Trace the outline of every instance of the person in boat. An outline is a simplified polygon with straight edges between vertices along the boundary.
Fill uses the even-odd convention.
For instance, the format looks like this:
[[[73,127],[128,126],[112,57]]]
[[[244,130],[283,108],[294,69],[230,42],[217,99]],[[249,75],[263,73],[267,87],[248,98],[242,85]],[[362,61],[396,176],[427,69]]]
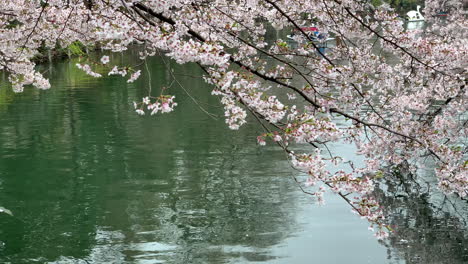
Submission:
[[[313,41],[316,40],[321,40],[326,39],[326,35],[320,32],[318,28],[314,26],[310,26],[312,27],[301,27],[300,29],[308,35]],[[290,39],[291,38],[295,35],[300,33],[299,30],[295,29],[293,33],[294,34],[289,35]]]

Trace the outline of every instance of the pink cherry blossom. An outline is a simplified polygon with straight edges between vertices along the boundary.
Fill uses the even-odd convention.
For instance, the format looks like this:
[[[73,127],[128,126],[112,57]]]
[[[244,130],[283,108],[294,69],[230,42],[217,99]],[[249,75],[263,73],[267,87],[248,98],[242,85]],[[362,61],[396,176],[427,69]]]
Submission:
[[[103,63],[101,64],[105,64],[109,63],[110,59],[109,60],[109,56],[103,56],[100,61]]]

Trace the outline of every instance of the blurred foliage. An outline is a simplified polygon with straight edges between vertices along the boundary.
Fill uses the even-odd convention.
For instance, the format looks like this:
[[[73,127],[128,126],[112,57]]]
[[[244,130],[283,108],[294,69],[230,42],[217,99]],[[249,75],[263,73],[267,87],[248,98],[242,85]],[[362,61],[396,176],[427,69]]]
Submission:
[[[391,233],[389,239],[381,243],[388,248],[388,259],[399,259],[408,264],[468,264],[468,203],[452,195],[446,196],[437,188],[437,184],[433,180],[434,174],[426,173],[414,174],[410,172],[408,163],[404,163],[397,166],[390,167],[383,171],[384,176],[378,180],[379,187],[374,190],[375,197],[382,207],[389,225],[394,227],[395,231]]]
[[[72,43],[65,49],[69,51],[72,56],[81,56],[85,55],[85,51],[83,51],[87,48],[81,43],[82,42],[76,41]]]
[[[374,6],[380,6],[383,2],[380,0],[371,0],[371,4]]]
[[[81,57],[86,56],[88,50],[93,50],[96,48],[91,46],[85,46],[82,42],[76,41],[65,47],[63,47],[57,43],[57,44],[53,49],[49,48],[44,45],[38,49],[39,53],[34,56],[32,60],[37,63],[49,61],[54,59],[68,57],[68,58],[73,57]]]
[[[417,5],[423,5],[424,3],[424,1],[418,0],[387,0],[385,1],[390,4],[390,6],[397,9],[398,10],[415,10]]]
[[[420,0],[370,0],[371,4],[374,6],[379,6],[383,4],[385,2],[387,3],[398,11],[404,11],[415,10],[417,5],[421,5],[421,7],[424,3],[424,1]]]

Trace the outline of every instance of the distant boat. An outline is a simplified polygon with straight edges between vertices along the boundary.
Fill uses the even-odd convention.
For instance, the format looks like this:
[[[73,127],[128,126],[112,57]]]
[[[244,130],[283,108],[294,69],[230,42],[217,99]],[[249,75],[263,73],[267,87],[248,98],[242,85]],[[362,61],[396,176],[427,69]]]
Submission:
[[[324,42],[329,41],[335,39],[329,37],[325,34],[320,32],[317,27],[313,26],[309,27],[302,27],[301,30],[307,34],[310,39],[311,40],[315,42]],[[287,35],[288,40],[289,39],[294,40],[295,35],[299,34],[300,33],[299,30],[294,30],[293,34]]]
[[[410,22],[420,21],[424,21],[425,19],[421,13],[420,12],[420,7],[418,4],[417,9],[415,12],[414,10],[407,12],[407,20]]]

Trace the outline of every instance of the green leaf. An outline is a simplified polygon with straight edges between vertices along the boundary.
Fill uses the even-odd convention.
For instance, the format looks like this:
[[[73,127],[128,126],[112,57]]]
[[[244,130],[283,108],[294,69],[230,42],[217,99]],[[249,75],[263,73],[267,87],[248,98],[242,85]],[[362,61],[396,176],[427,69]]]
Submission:
[[[72,43],[67,47],[71,54],[77,56],[81,56],[85,54],[86,53],[82,50],[83,44],[77,41]]]
[[[384,174],[381,170],[377,171],[375,174],[375,178],[380,179],[378,178],[383,178]]]

